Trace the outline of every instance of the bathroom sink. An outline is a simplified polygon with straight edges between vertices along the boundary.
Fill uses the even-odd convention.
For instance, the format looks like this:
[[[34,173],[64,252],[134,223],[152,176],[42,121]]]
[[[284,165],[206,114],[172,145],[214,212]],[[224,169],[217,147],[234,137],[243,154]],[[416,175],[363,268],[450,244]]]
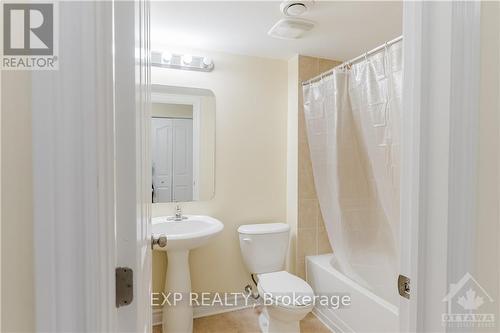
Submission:
[[[218,220],[209,216],[193,215],[186,215],[187,219],[180,221],[167,220],[165,216],[152,219],[152,232],[154,237],[165,235],[167,238],[167,245],[162,248],[156,245],[153,249],[158,250],[168,251],[175,250],[190,250],[203,245],[211,238],[223,230],[223,224]]]
[[[174,293],[184,295],[190,295],[191,289],[191,284],[189,264],[189,251],[205,244],[212,238],[223,230],[223,224],[218,220],[209,216],[193,215],[185,215],[183,221],[173,221],[170,216],[157,217],[152,219],[152,233],[155,238],[164,235],[167,239],[167,243],[165,247],[154,246],[154,250],[166,251],[168,261],[166,276],[165,294]],[[192,332],[193,322],[193,310],[191,304],[181,301],[180,303],[173,306],[164,305],[162,313],[163,333]]]

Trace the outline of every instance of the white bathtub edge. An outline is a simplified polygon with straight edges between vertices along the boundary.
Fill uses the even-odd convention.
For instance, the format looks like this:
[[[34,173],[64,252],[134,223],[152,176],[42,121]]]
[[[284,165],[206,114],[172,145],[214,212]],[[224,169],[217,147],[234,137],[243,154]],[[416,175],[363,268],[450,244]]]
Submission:
[[[343,282],[347,284],[357,291],[362,293],[385,308],[389,311],[393,313],[394,315],[399,316],[399,311],[398,307],[378,296],[369,290],[358,284],[353,281],[346,276],[336,270],[331,266],[330,262],[333,257],[333,254],[322,254],[324,255],[306,256],[306,266],[309,261],[313,262],[336,277]]]
[[[318,307],[314,307],[312,311],[312,312],[321,323],[326,327],[333,333],[350,333],[354,330],[346,328],[349,327],[346,325],[346,327],[342,327],[336,324],[336,323],[329,319],[327,315],[323,313],[323,311]],[[342,324],[345,324],[343,321],[339,320]],[[338,319],[340,318],[335,318]]]

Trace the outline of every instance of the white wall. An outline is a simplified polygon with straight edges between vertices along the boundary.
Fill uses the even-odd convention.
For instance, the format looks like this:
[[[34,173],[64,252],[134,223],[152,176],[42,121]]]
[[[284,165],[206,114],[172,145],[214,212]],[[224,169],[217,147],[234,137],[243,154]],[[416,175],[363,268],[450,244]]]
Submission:
[[[203,51],[191,51],[191,54],[211,56],[215,64],[215,70],[209,73],[177,70],[152,67],[152,84],[159,84],[200,88],[212,90],[215,96],[216,108],[216,156],[215,197],[210,201],[181,204],[185,214],[207,214],[220,219],[224,224],[224,231],[213,241],[202,248],[192,251],[190,258],[193,291],[242,291],[249,280],[249,275],[242,261],[236,228],[241,224],[267,222],[286,222],[286,159],[287,111],[287,61],[276,60]],[[153,263],[154,289],[162,288],[166,258],[156,252]],[[153,216],[173,214],[174,204],[154,204],[153,209]],[[185,50],[169,50],[182,52]]]
[[[1,332],[33,332],[35,327],[34,306],[34,297],[33,239],[32,176],[31,95],[31,76],[29,72],[23,71],[2,71],[1,76],[1,187],[1,260],[2,264],[1,273]]]

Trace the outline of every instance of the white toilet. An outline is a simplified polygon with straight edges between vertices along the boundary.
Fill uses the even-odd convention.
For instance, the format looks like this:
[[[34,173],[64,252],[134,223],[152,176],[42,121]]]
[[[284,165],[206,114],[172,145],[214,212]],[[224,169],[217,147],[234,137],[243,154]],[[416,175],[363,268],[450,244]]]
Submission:
[[[300,332],[299,321],[305,317],[312,309],[314,292],[308,283],[298,277],[283,270],[285,262],[289,239],[289,225],[282,223],[271,223],[267,224],[259,224],[243,225],[238,228],[241,252],[245,263],[250,272],[256,275],[258,282],[258,292],[265,305],[264,310],[259,318],[261,330],[265,333],[275,333],[279,332],[296,333]]]

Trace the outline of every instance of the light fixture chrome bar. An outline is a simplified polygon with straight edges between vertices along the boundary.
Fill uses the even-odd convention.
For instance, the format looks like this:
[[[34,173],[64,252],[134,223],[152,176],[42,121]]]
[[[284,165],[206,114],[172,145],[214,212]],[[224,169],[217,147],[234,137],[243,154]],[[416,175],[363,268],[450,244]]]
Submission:
[[[196,71],[209,72],[214,69],[214,64],[212,60],[206,57],[200,56],[193,56],[185,54],[171,54],[165,52],[153,51],[151,53],[151,65],[157,67],[176,69],[185,70]]]
[[[387,47],[396,43],[402,40],[404,36],[400,36],[379,46],[365,53],[350,60],[346,61],[339,65],[310,79],[306,81],[302,82],[302,85],[307,85],[319,81],[323,78],[332,75],[335,69],[349,65],[353,65],[368,56],[376,53]]]

